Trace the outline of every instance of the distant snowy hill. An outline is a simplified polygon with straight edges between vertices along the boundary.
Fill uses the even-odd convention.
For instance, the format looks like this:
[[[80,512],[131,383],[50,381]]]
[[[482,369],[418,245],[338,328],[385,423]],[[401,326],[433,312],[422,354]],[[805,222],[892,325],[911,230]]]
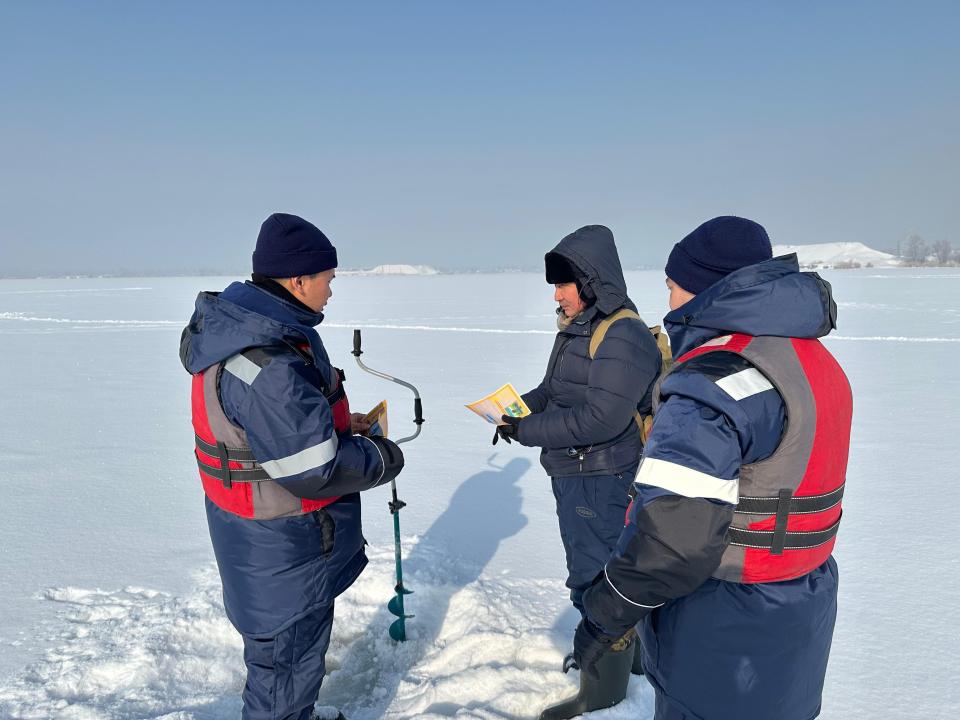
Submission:
[[[773,245],[773,256],[778,256],[793,253],[797,253],[800,266],[808,268],[872,266],[876,267],[897,266],[899,262],[894,255],[875,250],[859,242],[839,242],[802,245]]]
[[[435,275],[439,273],[435,268],[425,265],[393,264],[379,265],[369,270],[352,270],[340,272],[341,274],[358,275]]]

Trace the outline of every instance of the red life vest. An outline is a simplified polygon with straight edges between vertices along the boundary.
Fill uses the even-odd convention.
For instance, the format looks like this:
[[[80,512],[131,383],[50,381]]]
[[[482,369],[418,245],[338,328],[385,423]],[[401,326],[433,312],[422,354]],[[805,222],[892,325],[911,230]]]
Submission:
[[[192,376],[192,417],[196,445],[195,452],[204,493],[220,508],[244,518],[257,519],[270,519],[306,514],[331,504],[340,498],[305,499],[295,496],[271,479],[254,457],[245,432],[227,418],[219,399],[218,384],[221,369],[228,359]],[[343,385],[343,372],[336,368],[336,378],[332,391],[322,388],[332,411],[335,430],[338,434],[351,431],[349,403]],[[253,349],[240,354],[257,365],[264,361],[263,350]]]
[[[840,521],[852,419],[852,396],[849,382],[836,360],[818,340],[735,334],[713,339],[678,358],[673,369],[679,368],[688,360],[709,352],[732,352],[745,358],[770,381],[785,402],[787,422],[781,442],[770,458],[740,467],[738,504],[728,533],[729,545],[714,576],[719,579],[744,583],[776,582],[803,576],[821,565],[832,552]],[[660,404],[659,388],[655,395],[655,407]]]

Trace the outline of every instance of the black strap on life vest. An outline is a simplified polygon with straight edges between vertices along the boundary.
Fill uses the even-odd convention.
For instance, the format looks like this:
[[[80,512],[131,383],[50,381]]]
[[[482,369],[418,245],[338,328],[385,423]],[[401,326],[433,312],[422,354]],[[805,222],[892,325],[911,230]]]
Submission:
[[[811,514],[827,510],[840,503],[844,492],[845,484],[830,492],[818,495],[795,497],[789,489],[782,489],[776,497],[740,497],[734,512],[744,514],[775,515],[775,528],[771,531],[757,531],[731,526],[729,536],[732,544],[756,548],[769,549],[772,555],[780,555],[787,549],[798,549],[815,547],[828,541],[836,534],[839,521],[826,530],[811,532],[787,532],[790,515]]]
[[[338,402],[345,397],[345,391],[343,382],[341,376],[341,381],[337,383],[337,387],[331,394],[325,394],[327,401],[331,408]]]
[[[810,549],[824,544],[836,536],[840,522],[840,517],[834,524],[824,530],[814,531],[788,531],[779,533],[775,530],[750,530],[732,526],[728,528],[728,536],[731,544],[750,548],[774,550],[775,543],[782,543],[782,549]]]
[[[338,401],[345,396],[344,382],[346,379],[345,371],[341,368],[333,367],[338,376],[337,388],[331,393],[325,381],[321,376],[321,389],[331,407]],[[311,366],[315,365],[313,357],[308,345],[299,345],[289,342],[285,342],[284,345],[295,353],[306,365]]]
[[[337,388],[331,393],[325,382],[321,377],[321,389],[331,407],[345,396],[344,382],[346,378],[344,370],[340,368],[334,367],[333,370],[337,373],[338,377]],[[285,344],[291,349],[309,366],[314,365],[313,357],[308,347],[300,346],[290,343]]]
[[[817,513],[832,508],[840,502],[843,496],[845,484],[830,492],[821,495],[801,496],[792,496],[789,501],[788,513],[792,515]],[[735,509],[734,513],[772,515],[781,511],[781,497],[757,497],[741,496]]]
[[[249,449],[228,447],[223,442],[217,442],[215,446],[195,435],[195,440],[197,447],[195,454],[200,471],[221,481],[226,489],[231,489],[233,482],[257,482],[271,479],[265,470],[259,466],[247,469],[230,469],[228,462],[255,463],[253,455]],[[198,450],[210,456],[217,457],[220,463],[220,467],[216,467],[207,463],[201,459]]]

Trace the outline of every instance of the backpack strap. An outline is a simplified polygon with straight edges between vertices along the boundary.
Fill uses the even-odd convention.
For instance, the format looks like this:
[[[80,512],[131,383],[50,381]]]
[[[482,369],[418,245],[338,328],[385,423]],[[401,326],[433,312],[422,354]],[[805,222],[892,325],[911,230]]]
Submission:
[[[648,327],[655,340],[661,357],[661,374],[666,372],[673,366],[673,358],[668,336],[659,325]]]
[[[622,308],[599,322],[592,333],[589,346],[589,356],[592,361],[609,328],[616,322],[625,318],[638,320],[643,322],[638,313],[626,308]],[[672,354],[667,337],[659,325],[648,328],[654,338],[661,357],[661,373],[667,371],[672,364]],[[646,444],[647,437],[653,422],[653,414],[643,415],[635,409],[634,418],[640,433],[642,444]]]
[[[591,336],[589,347],[589,356],[592,361],[598,349],[611,325],[619,320],[626,318],[641,320],[640,316],[635,312],[626,308],[622,308],[613,314],[606,317],[597,324]]]

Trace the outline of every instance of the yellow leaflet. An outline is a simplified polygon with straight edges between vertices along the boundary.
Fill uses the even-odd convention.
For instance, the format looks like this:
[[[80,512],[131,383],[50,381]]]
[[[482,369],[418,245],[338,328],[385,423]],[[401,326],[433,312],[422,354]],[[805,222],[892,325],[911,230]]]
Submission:
[[[513,417],[523,417],[530,414],[530,410],[521,398],[519,394],[511,383],[507,383],[485,397],[464,406],[490,423],[498,425],[504,424],[501,420],[501,416],[506,415]]]

